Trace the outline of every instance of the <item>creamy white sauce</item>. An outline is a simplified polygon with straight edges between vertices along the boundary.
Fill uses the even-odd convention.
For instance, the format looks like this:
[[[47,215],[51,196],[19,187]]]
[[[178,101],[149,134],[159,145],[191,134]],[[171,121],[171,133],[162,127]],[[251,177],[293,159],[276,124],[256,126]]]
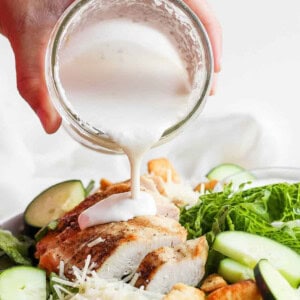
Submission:
[[[125,193],[114,194],[90,207],[84,213],[80,214],[78,221],[81,229],[84,229],[91,226],[110,222],[121,221],[126,221],[133,218],[137,216],[150,215],[155,215],[157,210],[156,205],[151,195],[145,192],[141,191],[139,194],[141,197],[133,201],[129,192]]]
[[[85,220],[89,220],[88,224],[96,224],[129,219],[135,216],[155,214],[154,199],[150,200],[149,195],[140,192],[140,166],[143,156],[163,135],[164,131],[184,118],[191,110],[195,103],[191,96],[191,86],[188,73],[184,64],[169,37],[161,33],[147,24],[138,23],[124,19],[114,19],[101,22],[89,27],[78,33],[68,41],[67,47],[61,55],[59,73],[64,92],[70,104],[82,119],[94,127],[104,132],[122,148],[129,158],[131,171],[131,194],[122,194],[102,201],[81,214],[79,221],[84,228]]]

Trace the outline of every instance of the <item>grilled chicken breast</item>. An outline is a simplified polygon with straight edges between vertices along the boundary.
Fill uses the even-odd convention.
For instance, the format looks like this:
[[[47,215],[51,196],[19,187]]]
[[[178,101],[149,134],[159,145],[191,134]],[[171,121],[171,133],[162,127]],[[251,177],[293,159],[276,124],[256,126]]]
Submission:
[[[186,240],[186,231],[179,223],[172,219],[159,216],[146,216],[135,218],[126,222],[116,222],[99,225],[80,230],[78,225],[74,224],[66,227],[62,232],[52,233],[48,235],[37,244],[37,249],[36,256],[39,260],[39,266],[49,272],[58,272],[59,263],[63,260],[65,268],[65,276],[70,277],[69,272],[73,266],[83,268],[86,257],[91,254],[91,260],[100,276],[104,278],[120,278],[134,272],[146,254],[162,246],[173,246]]]
[[[105,189],[88,197],[81,203],[71,211],[64,215],[59,221],[57,229],[48,233],[42,240],[37,243],[35,256],[39,259],[39,266],[49,272],[58,272],[59,263],[63,260],[65,268],[65,275],[70,278],[69,272],[74,265],[82,269],[87,256],[91,254],[91,261],[94,262],[95,269],[100,273],[101,277],[108,278],[120,278],[134,272],[146,254],[162,246],[173,246],[186,240],[186,230],[177,222],[179,214],[178,208],[161,195],[158,187],[160,181],[143,178],[141,188],[151,193],[156,200],[158,209],[158,216],[144,216],[135,218],[126,222],[116,222],[98,225],[80,230],[78,222],[78,216],[86,209],[113,194],[126,192],[130,190],[130,182],[125,182],[108,185]]]
[[[205,237],[204,236],[197,239],[191,240],[173,247],[162,247],[146,255],[142,262],[138,268],[136,273],[138,277],[137,281],[135,282],[135,286],[139,288],[143,286],[147,290],[162,293],[168,293],[174,285],[179,282],[189,285],[195,286],[199,283],[203,276],[205,271],[205,265],[208,254],[208,245]]]
[[[179,219],[180,211],[178,207],[173,203],[172,204],[171,200],[164,195],[164,189],[163,187],[164,183],[163,183],[161,178],[153,175],[145,175],[141,177],[141,188],[145,191],[152,195],[156,203],[157,209],[157,215],[159,215],[167,217],[172,218],[178,221]]]

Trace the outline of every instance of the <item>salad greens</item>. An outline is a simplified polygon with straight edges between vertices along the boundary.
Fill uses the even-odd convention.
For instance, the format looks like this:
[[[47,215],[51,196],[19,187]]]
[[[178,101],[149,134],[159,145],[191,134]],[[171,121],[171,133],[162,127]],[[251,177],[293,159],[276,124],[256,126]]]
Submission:
[[[205,234],[210,245],[214,242],[215,247],[222,235],[234,234],[234,232],[229,232],[221,234],[215,239],[216,235],[224,231],[243,231],[270,238],[289,247],[300,254],[300,183],[280,183],[261,187],[244,189],[246,184],[241,185],[237,191],[233,190],[232,185],[225,186],[222,192],[205,194],[200,196],[198,204],[190,208],[186,207],[181,209],[180,222],[187,230],[189,239],[196,238]],[[30,255],[30,247],[34,245],[34,241],[28,237],[14,237],[10,232],[0,229],[0,269],[7,269],[2,274],[2,278],[10,278],[14,270],[20,270],[10,267],[15,264],[24,265],[25,273],[33,271],[39,277],[38,268],[26,267],[31,264]],[[77,292],[78,288],[76,284],[69,284],[67,280],[51,272],[47,282],[47,292],[53,300],[60,298],[60,290],[70,293]],[[226,263],[229,255],[217,248],[210,247],[206,268],[206,274],[217,272],[220,260]],[[36,241],[40,239],[50,230],[54,230],[58,224],[58,220],[54,220],[40,229],[35,236]],[[237,262],[232,258],[226,266],[230,270],[236,267]],[[84,191],[85,195],[89,194],[95,182],[91,182]],[[236,272],[243,272],[248,267],[241,264]],[[80,276],[74,273],[79,282],[83,282]],[[46,286],[41,289],[46,293]],[[23,281],[30,287],[27,280]],[[82,183],[79,189],[82,193]],[[63,188],[66,188],[65,181]],[[44,284],[45,280],[40,280]]]
[[[49,278],[49,292],[52,297],[51,299],[53,300],[57,300],[60,299],[60,298],[57,291],[58,291],[56,287],[54,286],[57,285],[60,281],[59,286],[67,292],[73,293],[77,293],[79,292],[79,288],[66,285],[60,282],[61,277],[55,273],[51,272]],[[57,281],[58,279],[58,283]]]
[[[0,229],[0,251],[1,249],[0,258],[0,263],[6,264],[12,264],[31,265],[31,261],[29,257],[29,249],[34,243],[32,239],[26,236],[21,236],[18,238],[12,235],[9,231]],[[2,269],[1,266],[0,264],[0,269]]]
[[[206,233],[209,242],[212,243],[216,234],[229,230],[244,231],[271,238],[293,249],[300,254],[300,222],[294,220],[300,219],[300,183],[280,183],[266,186],[252,188],[244,190],[245,185],[241,185],[238,191],[233,191],[231,185],[226,186],[222,192],[202,195],[199,202],[196,206],[189,208],[183,208],[180,217],[180,223],[188,230],[188,238],[196,238]],[[272,226],[273,221],[280,225]]]
[[[54,220],[52,221],[48,224],[40,229],[34,236],[34,237],[36,241],[37,242],[41,240],[49,231],[52,231],[56,229],[58,225],[59,221],[58,220]]]

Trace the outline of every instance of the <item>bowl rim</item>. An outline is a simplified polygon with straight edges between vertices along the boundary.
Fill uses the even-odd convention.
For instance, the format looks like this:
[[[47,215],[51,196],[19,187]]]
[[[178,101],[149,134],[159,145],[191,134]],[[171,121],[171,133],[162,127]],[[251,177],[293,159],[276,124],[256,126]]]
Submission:
[[[298,173],[299,173],[299,183],[300,181],[300,167],[296,167],[278,166],[274,166],[270,167],[263,167],[255,168],[245,169],[239,172],[233,174],[223,179],[223,181],[228,180],[229,178],[237,176],[244,173],[255,173],[270,172],[270,173],[275,172],[286,172],[293,173],[291,172]],[[284,176],[285,175],[281,176],[284,177]]]

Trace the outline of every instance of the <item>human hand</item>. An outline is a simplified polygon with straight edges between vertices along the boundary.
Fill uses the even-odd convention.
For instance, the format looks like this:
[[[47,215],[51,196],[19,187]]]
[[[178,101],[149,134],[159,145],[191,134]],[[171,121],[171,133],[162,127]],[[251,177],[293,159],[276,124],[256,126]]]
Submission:
[[[15,55],[16,70],[17,78],[17,86],[20,94],[28,103],[38,116],[44,128],[47,133],[54,133],[59,127],[61,123],[61,119],[51,102],[48,93],[44,73],[45,68],[44,63],[46,49],[51,32],[58,19],[63,12],[74,0],[0,0],[0,27],[2,32],[9,40]]]
[[[74,0],[0,0],[0,30],[9,40],[15,55],[17,79],[17,86],[20,94],[28,103],[38,116],[44,128],[47,133],[55,133],[60,126],[62,120],[49,99],[44,73],[45,69],[44,62],[46,49],[51,32],[58,19],[63,12]],[[207,31],[212,44],[215,66],[215,73],[220,72],[220,63],[222,43],[221,28],[218,22],[214,16],[211,9],[205,0],[184,0],[194,11],[203,23]],[[211,94],[214,94],[216,78],[214,78],[214,82],[212,86]]]

